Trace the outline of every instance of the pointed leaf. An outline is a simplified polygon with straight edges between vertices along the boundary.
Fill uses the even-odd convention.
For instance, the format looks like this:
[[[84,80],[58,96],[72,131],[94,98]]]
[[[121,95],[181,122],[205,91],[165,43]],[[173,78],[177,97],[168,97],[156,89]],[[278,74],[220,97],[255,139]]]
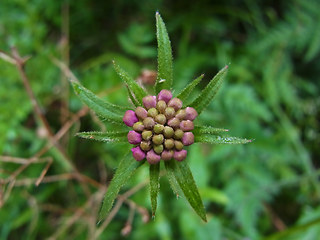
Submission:
[[[168,167],[167,168],[167,164],[165,165],[166,167],[166,175],[167,177],[172,190],[176,196],[177,198],[181,195],[181,191],[182,191],[176,179],[172,168]]]
[[[223,69],[218,72],[218,73],[208,84],[202,91],[200,94],[189,106],[195,108],[199,115],[200,115],[203,110],[207,107],[210,102],[216,94],[220,87],[227,72],[229,66],[225,66]]]
[[[204,75],[203,73],[202,75],[201,75],[197,78],[187,85],[187,87],[182,90],[177,96],[177,98],[178,98],[183,102],[187,101],[190,94],[197,84],[203,79]]]
[[[128,131],[116,132],[111,131],[107,132],[98,132],[93,131],[89,132],[82,132],[75,134],[78,136],[82,138],[106,142],[119,142],[128,143],[127,137]]]
[[[72,84],[75,92],[84,103],[98,115],[104,119],[111,122],[121,125],[123,125],[123,120],[122,120],[125,108],[121,106],[116,105],[106,102],[84,87],[79,83],[72,81]]]
[[[221,128],[216,128],[209,126],[195,126],[193,132],[195,135],[198,134],[207,134],[220,135],[220,133],[227,132],[230,130]]]
[[[196,134],[195,137],[195,142],[207,143],[216,144],[243,144],[247,143],[252,142],[252,140],[243,138],[231,137],[224,137],[215,135],[201,134]]]
[[[207,221],[206,217],[206,213],[197,187],[192,175],[191,171],[186,161],[178,162],[172,159],[173,160],[167,161],[165,163],[166,168],[173,172],[177,181],[185,196],[188,201],[197,214],[206,222]]]
[[[142,106],[142,98],[148,95],[147,93],[134,79],[118,65],[113,60],[114,68],[117,73],[126,84],[130,91],[133,96],[134,96],[141,106]]]
[[[140,104],[135,97],[128,87],[127,86],[128,94],[128,95],[133,105],[136,107],[140,106]]]
[[[170,42],[166,27],[159,13],[157,11],[156,16],[157,37],[158,47],[158,71],[157,80],[155,86],[156,95],[157,94],[163,89],[171,90],[173,79],[172,55],[171,43]]]
[[[132,157],[131,153],[128,153],[121,161],[118,167],[114,176],[109,185],[103,201],[99,216],[99,222],[104,219],[105,219],[107,215],[111,209],[114,201],[116,197],[117,197],[121,187],[125,184],[136,169],[142,165],[145,161],[145,160],[139,162],[134,160]]]
[[[155,216],[156,211],[157,207],[157,198],[160,186],[159,181],[159,175],[160,167],[160,163],[156,164],[150,164],[150,192],[152,211],[152,216]]]

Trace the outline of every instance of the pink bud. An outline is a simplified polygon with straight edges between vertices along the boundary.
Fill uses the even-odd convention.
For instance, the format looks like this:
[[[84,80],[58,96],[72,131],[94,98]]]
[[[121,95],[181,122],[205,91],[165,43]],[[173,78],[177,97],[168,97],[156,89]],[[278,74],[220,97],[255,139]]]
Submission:
[[[127,110],[124,115],[123,120],[123,121],[127,126],[131,127],[135,124],[134,123],[138,122],[138,119],[134,111],[130,110]]]
[[[143,105],[148,109],[152,108],[156,108],[156,96],[147,96],[142,99],[143,101]]]
[[[188,146],[194,143],[194,136],[192,132],[185,132],[182,138],[182,141],[183,145]]]
[[[165,160],[166,161],[170,160],[172,159],[174,154],[173,150],[164,150],[161,155],[161,159]]]
[[[174,117],[174,118],[171,119],[167,121],[169,122],[167,123],[170,127],[175,128],[179,127],[180,123],[180,120],[179,119]]]
[[[180,125],[180,129],[184,131],[190,131],[194,129],[194,125],[192,121],[188,120],[185,120],[181,121]]]
[[[155,164],[159,162],[161,158],[160,159],[160,155],[156,154],[153,149],[147,152],[147,157],[146,157],[148,162],[151,164]]]
[[[148,113],[147,110],[142,107],[141,108],[140,106],[136,108],[135,111],[136,115],[141,119],[142,119],[142,120],[146,118]]]
[[[130,131],[129,132],[127,136],[129,143],[132,144],[137,145],[135,144],[140,144],[141,140],[142,140],[141,135],[141,134],[136,132],[132,130]]]
[[[187,155],[187,151],[183,149],[184,150],[176,151],[174,153],[174,159],[178,161],[183,161],[186,157]]]
[[[193,108],[192,107],[188,107],[185,109],[186,113],[185,119],[188,120],[189,120],[193,121],[198,115],[197,111]]]
[[[136,147],[131,149],[133,156],[135,159],[135,160],[139,161],[143,160],[146,156],[146,154],[141,150],[139,146]]]
[[[175,109],[175,111],[178,111],[182,106],[182,102],[181,100],[177,98],[174,98],[170,100],[168,104],[168,107],[171,107]]]
[[[162,100],[166,102],[167,103],[171,100],[172,96],[172,95],[171,91],[163,89],[163,91],[162,89],[158,95],[158,101]]]

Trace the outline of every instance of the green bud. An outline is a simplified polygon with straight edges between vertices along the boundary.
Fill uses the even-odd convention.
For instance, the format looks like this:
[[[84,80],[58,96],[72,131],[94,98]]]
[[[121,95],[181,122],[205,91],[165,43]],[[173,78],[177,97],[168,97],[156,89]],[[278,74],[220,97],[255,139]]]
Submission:
[[[155,145],[159,145],[163,143],[164,139],[164,136],[161,134],[157,134],[159,135],[154,135],[152,139],[152,141]]]
[[[166,123],[166,119],[165,115],[161,114],[159,114],[155,117],[155,121],[160,124],[164,125]]]
[[[151,142],[149,141],[142,141],[140,144],[140,148],[144,151],[149,151],[151,148]]]
[[[174,138],[177,139],[182,139],[182,138],[184,134],[184,133],[181,129],[177,129],[174,134]]]
[[[155,108],[150,108],[148,111],[148,116],[153,118],[158,115],[158,110]]]
[[[175,140],[174,143],[176,149],[180,151],[181,150],[182,150],[184,146],[181,141]]]
[[[173,128],[169,127],[170,126],[165,126],[163,132],[163,133],[166,138],[170,138],[174,135],[174,131]]]
[[[154,145],[153,150],[154,148],[154,150],[157,154],[161,154],[162,153],[164,148],[162,144],[160,145]]]
[[[157,102],[157,108],[160,113],[164,113],[166,108],[167,108],[167,105],[165,101],[161,100]]]
[[[152,136],[153,135],[151,131],[145,130],[142,132],[142,138],[145,140],[150,140]]]
[[[167,119],[170,119],[174,117],[175,115],[175,111],[173,107],[167,107],[165,110],[165,115]]]
[[[173,139],[166,139],[164,143],[166,149],[171,149],[175,146],[174,141]]]
[[[154,127],[155,123],[153,118],[149,117],[148,117],[144,119],[143,122],[144,125],[146,129],[152,129]]]
[[[175,116],[177,118],[180,120],[184,120],[186,116],[186,110],[185,109],[181,109],[179,110],[178,110]]]
[[[133,126],[133,130],[137,131],[138,132],[142,132],[144,130],[144,126],[142,122],[136,122]]]
[[[163,132],[164,128],[164,126],[160,124],[157,124],[155,125],[153,131],[154,129],[154,132],[158,134]]]

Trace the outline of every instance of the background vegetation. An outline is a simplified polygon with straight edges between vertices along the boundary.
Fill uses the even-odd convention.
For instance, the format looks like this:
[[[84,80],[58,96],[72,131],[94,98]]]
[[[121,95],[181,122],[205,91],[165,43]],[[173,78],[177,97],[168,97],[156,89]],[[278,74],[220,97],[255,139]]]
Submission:
[[[212,1],[206,0],[193,2],[164,0],[116,1],[63,1],[12,0],[0,2],[0,162],[0,239],[199,239],[288,239],[311,240],[320,237],[320,187],[319,183],[320,107],[319,89],[320,63],[320,2],[316,0],[269,1],[237,0]],[[73,137],[79,131],[110,129],[84,106],[69,87],[68,78],[72,78],[68,65],[83,85],[111,102],[127,105],[126,91],[113,69],[111,62],[114,58],[131,74],[138,77],[143,69],[156,70],[155,10],[160,11],[167,25],[173,48],[175,89],[180,89],[200,74],[206,73],[204,81],[208,81],[226,64],[230,64],[230,70],[221,91],[202,117],[203,123],[232,130],[232,135],[255,139],[253,143],[244,146],[192,145],[188,159],[208,212],[208,224],[201,222],[182,197],[177,200],[169,187],[166,179],[162,180],[157,217],[149,220],[150,204],[146,183],[149,172],[146,167],[141,168],[130,181],[118,201],[111,220],[97,226],[96,217],[107,181],[111,179],[115,167],[128,149],[127,145],[115,145],[89,141]],[[19,72],[9,56],[32,56],[25,64],[26,81],[22,81]],[[25,87],[28,82],[41,110],[36,112]]]

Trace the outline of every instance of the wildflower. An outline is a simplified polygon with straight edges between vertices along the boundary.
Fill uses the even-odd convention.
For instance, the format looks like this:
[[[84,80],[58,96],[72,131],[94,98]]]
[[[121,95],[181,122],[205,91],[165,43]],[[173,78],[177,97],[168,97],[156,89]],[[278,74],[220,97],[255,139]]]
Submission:
[[[148,94],[133,78],[114,62],[115,70],[125,83],[127,87],[129,97],[134,107],[124,107],[105,102],[77,82],[72,82],[75,91],[82,101],[86,104],[101,117],[115,126],[126,126],[130,128],[125,131],[91,132],[78,133],[78,136],[85,138],[108,142],[122,142],[134,145],[130,152],[120,162],[116,172],[108,188],[100,213],[99,220],[104,219],[110,210],[115,199],[120,189],[137,168],[148,161],[150,170],[150,191],[152,211],[154,216],[157,206],[157,197],[159,189],[159,180],[160,162],[163,160],[171,186],[176,194],[181,190],[192,207],[201,218],[206,222],[206,215],[200,195],[187,162],[188,147],[195,143],[205,143],[218,144],[222,143],[233,144],[241,144],[250,142],[250,140],[233,137],[223,137],[222,134],[228,130],[207,126],[197,125],[197,119],[202,112],[206,108],[217,92],[228,69],[227,65],[213,78],[196,98],[190,98],[190,94],[203,77],[202,75],[190,83],[174,97],[171,90],[173,79],[171,46],[164,23],[159,14],[156,13],[158,49],[158,67],[157,78],[154,88],[155,94]]]

